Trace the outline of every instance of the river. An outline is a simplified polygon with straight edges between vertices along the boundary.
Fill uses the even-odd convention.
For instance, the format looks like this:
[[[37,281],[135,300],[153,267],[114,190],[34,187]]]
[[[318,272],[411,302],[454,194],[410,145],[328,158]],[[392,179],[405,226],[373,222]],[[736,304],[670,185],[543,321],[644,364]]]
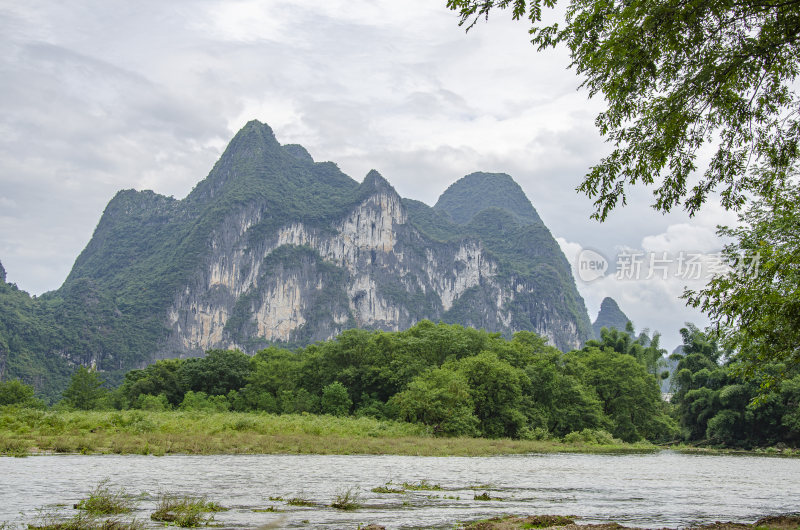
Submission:
[[[34,520],[40,507],[70,515],[76,512],[71,507],[102,480],[142,497],[134,517],[148,523],[158,495],[163,492],[204,496],[231,509],[215,514],[215,522],[225,528],[251,528],[270,523],[287,528],[356,528],[360,524],[376,523],[391,528],[453,528],[453,523],[504,514],[554,514],[579,516],[581,523],[608,521],[646,527],[679,527],[718,520],[752,522],[761,516],[800,511],[800,459],[741,456],[686,455],[668,451],[653,454],[617,455],[552,454],[479,457],[338,456],[298,455],[134,456],[109,455],[99,456],[65,455],[0,458],[0,522],[21,524]],[[439,484],[442,490],[384,494],[372,493],[372,488],[386,484],[419,483]],[[359,495],[362,507],[354,512],[338,511],[328,506],[336,495],[350,488]],[[314,507],[294,507],[268,497],[300,497],[315,502]],[[473,497],[485,491],[498,500],[480,501]],[[279,513],[255,512],[272,506],[286,511]]]

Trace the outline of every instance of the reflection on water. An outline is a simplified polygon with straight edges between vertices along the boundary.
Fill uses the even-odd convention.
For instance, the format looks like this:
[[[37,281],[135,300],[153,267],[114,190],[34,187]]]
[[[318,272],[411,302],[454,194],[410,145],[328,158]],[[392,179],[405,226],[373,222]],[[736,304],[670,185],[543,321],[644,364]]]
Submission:
[[[334,456],[302,455],[138,456],[40,456],[18,459],[0,457],[0,521],[31,522],[40,506],[65,505],[63,512],[71,516],[71,506],[106,477],[112,486],[143,495],[135,518],[148,521],[159,492],[204,496],[232,509],[215,514],[215,522],[226,528],[250,528],[280,520],[280,527],[324,528],[356,528],[360,524],[376,523],[391,528],[437,527],[452,528],[453,523],[503,514],[555,514],[579,516],[582,522],[615,521],[623,524],[650,527],[681,527],[692,523],[728,520],[751,522],[761,516],[800,510],[800,460],[744,456],[696,456],[665,452],[649,455],[580,455],[568,454],[483,457]],[[375,494],[370,489],[386,484],[418,483],[424,481],[442,486],[441,490],[406,491],[402,494]],[[329,507],[335,495],[356,487],[363,507],[346,513]],[[315,502],[314,507],[295,507],[269,497],[301,497]],[[474,496],[485,491],[496,501],[477,501]],[[281,513],[256,512],[272,506],[286,511]]]

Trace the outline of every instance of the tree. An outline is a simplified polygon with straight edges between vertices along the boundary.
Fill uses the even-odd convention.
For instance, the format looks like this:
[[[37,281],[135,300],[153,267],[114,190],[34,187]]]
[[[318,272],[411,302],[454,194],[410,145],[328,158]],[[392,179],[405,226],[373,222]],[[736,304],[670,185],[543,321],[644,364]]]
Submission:
[[[44,408],[44,403],[40,400],[34,397],[34,388],[17,379],[4,382],[0,380],[0,406],[13,405],[30,408]]]
[[[451,364],[445,364],[446,368],[453,368],[467,381],[474,404],[474,413],[479,421],[479,429],[484,437],[518,437],[527,424],[526,418],[521,410],[523,403],[523,387],[529,386],[529,381],[524,371],[498,358],[496,354],[487,351],[471,357],[467,357]]]
[[[91,370],[84,366],[80,366],[77,371],[73,374],[68,387],[63,393],[63,402],[67,405],[74,408],[82,410],[91,410],[99,407],[103,398],[107,395],[107,390],[102,387],[103,382],[96,370]]]
[[[180,369],[184,361],[177,359],[160,360],[140,370],[131,370],[125,374],[125,378],[120,388],[120,392],[132,406],[143,395],[153,396],[164,395],[171,406],[178,406],[184,398],[184,392],[179,375]]]
[[[477,434],[478,420],[473,413],[474,406],[467,381],[459,374],[451,369],[435,368],[415,378],[404,391],[393,396],[390,401],[390,408],[394,410],[397,417],[406,421],[422,423],[433,428],[433,433],[451,436],[469,436]]]
[[[591,169],[578,189],[596,200],[594,217],[602,221],[618,203],[626,204],[626,187],[637,184],[656,185],[654,207],[664,212],[679,204],[694,215],[712,191],[719,190],[725,208],[737,208],[744,204],[748,193],[769,190],[792,170],[800,155],[800,115],[794,83],[800,64],[800,12],[797,0],[724,0],[702,1],[666,0],[569,0],[563,24],[543,24],[543,8],[553,8],[558,0],[447,0],[447,7],[460,13],[461,23],[470,28],[494,9],[510,8],[514,19],[528,18],[533,43],[539,50],[565,43],[571,53],[571,65],[581,77],[591,97],[601,94],[608,106],[595,120],[600,132],[614,147],[612,153]],[[689,190],[690,178],[698,173],[698,151],[709,143],[714,153],[699,175],[699,180]]]
[[[636,338],[632,323],[629,321],[624,332],[615,328],[609,329],[605,327],[601,329],[601,335],[599,340],[595,339],[587,341],[586,345],[601,349],[610,348],[619,353],[632,356],[644,366],[648,372],[659,378],[667,378],[670,373],[660,370],[667,364],[663,357],[667,351],[660,347],[660,335],[657,331],[651,338],[646,330],[642,331]]]
[[[238,350],[208,350],[205,357],[188,359],[179,367],[179,376],[183,388],[197,392],[203,392],[210,395],[225,395],[232,390],[237,390],[245,385],[250,374],[250,357]]]
[[[599,399],[603,412],[611,422],[611,433],[616,437],[628,442],[633,442],[644,438],[652,440],[673,435],[677,429],[674,423],[664,412],[659,389],[654,376],[646,371],[645,367],[629,355],[618,353],[609,348],[602,350],[588,345],[584,350],[570,352],[569,359],[572,368],[585,384],[591,386]]]
[[[529,392],[532,402],[529,413],[536,427],[543,427],[556,436],[563,436],[571,432],[587,429],[605,429],[609,427],[609,421],[604,415],[599,400],[591,387],[582,384],[576,376],[565,374],[562,360],[562,353],[558,352],[542,356],[527,367],[526,372],[530,380],[530,388]]]
[[[352,406],[352,401],[350,398],[346,387],[338,381],[334,382],[324,387],[320,401],[320,406],[322,414],[329,414],[337,416],[344,416],[348,415]]]
[[[772,388],[800,365],[800,206],[797,202],[800,187],[786,182],[780,190],[757,201],[740,216],[740,227],[719,229],[720,234],[735,239],[722,252],[730,271],[714,277],[704,290],[685,292],[690,304],[705,311],[715,324],[715,334],[725,348],[737,351],[738,371],[748,377],[762,379],[762,391]],[[774,374],[765,369],[772,363],[781,363],[785,368]]]

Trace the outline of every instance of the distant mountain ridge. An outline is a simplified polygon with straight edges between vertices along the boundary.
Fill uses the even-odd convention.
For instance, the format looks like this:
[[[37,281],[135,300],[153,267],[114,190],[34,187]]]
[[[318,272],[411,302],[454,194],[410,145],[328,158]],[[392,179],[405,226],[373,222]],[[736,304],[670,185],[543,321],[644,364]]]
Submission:
[[[110,376],[159,358],[202,354],[206,349],[236,347],[252,352],[275,341],[291,346],[327,339],[350,327],[391,330],[404,329],[423,319],[480,327],[509,335],[518,330],[536,331],[564,350],[579,346],[591,336],[591,324],[564,255],[520,187],[507,174],[473,173],[452,184],[433,208],[418,201],[403,199],[377,171],[370,171],[361,184],[341,172],[333,162],[316,162],[301,145],[280,145],[269,126],[253,120],[238,132],[206,178],[182,201],[149,191],[121,190],[108,204],[89,243],[77,259],[62,287],[13,309],[41,331],[41,337],[8,353],[8,374],[31,380],[48,372],[41,368],[43,356],[60,365],[95,365]]]
[[[601,331],[603,327],[610,329],[614,328],[620,331],[625,331],[627,325],[630,320],[626,314],[622,311],[616,301],[610,297],[605,297],[601,303],[601,307],[599,311],[596,319],[592,326],[594,338],[599,339]]]

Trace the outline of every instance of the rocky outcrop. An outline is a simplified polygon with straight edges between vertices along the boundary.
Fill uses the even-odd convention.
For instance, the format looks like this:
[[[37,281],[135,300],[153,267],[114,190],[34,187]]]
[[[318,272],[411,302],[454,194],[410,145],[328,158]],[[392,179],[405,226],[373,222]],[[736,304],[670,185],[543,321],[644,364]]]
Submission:
[[[81,253],[63,287],[48,296],[52,307],[64,309],[58,318],[66,331],[81,339],[60,347],[81,363],[97,362],[100,369],[122,369],[145,364],[156,358],[197,355],[208,349],[238,347],[250,352],[274,342],[297,346],[328,339],[351,327],[400,331],[424,319],[480,327],[509,336],[520,329],[538,332],[561,349],[577,347],[590,336],[590,323],[565,258],[519,186],[506,174],[474,174],[459,181],[442,196],[438,209],[400,198],[392,186],[374,170],[359,184],[329,162],[316,162],[301,145],[280,145],[269,127],[253,120],[237,134],[209,174],[185,199],[177,200],[150,192],[122,191],[109,203],[86,249]],[[459,216],[462,201],[470,202],[469,215]],[[86,301],[89,288],[99,303]]]
[[[274,341],[302,343],[328,339],[351,326],[389,330],[405,329],[422,319],[449,320],[509,333],[530,327],[518,324],[510,305],[519,299],[538,314],[532,329],[562,347],[577,347],[581,342],[576,323],[561,320],[536,301],[536,292],[520,278],[498,278],[499,263],[487,253],[480,241],[470,239],[449,243],[428,240],[408,223],[408,215],[399,195],[377,172],[372,171],[361,185],[363,199],[342,217],[322,227],[291,220],[260,241],[252,242],[249,231],[260,224],[264,212],[254,207],[231,216],[217,229],[210,245],[211,252],[191,283],[178,293],[168,313],[169,338],[162,354],[203,352],[208,349],[238,347],[248,349]],[[468,308],[466,319],[450,313],[460,303]]]

